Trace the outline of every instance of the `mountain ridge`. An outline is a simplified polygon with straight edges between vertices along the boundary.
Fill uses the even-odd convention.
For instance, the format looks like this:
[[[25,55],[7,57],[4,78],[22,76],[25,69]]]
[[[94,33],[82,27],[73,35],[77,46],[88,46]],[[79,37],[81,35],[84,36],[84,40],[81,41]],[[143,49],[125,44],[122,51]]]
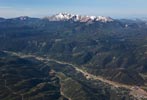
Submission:
[[[33,19],[46,20],[50,21],[50,22],[54,21],[58,22],[59,21],[68,21],[86,23],[84,22],[89,23],[100,22],[105,23],[118,21],[123,22],[129,22],[134,23],[143,22],[147,22],[147,18],[138,18],[134,19],[128,18],[124,18],[118,19],[120,18],[114,18],[107,16],[98,16],[88,15],[84,15],[72,14],[64,12],[65,13],[59,13],[48,16],[41,17],[37,17],[23,16],[14,17],[10,18],[0,17],[0,22],[2,22],[8,20],[16,20],[25,21]]]
[[[94,21],[107,22],[111,22],[114,20],[110,17],[98,16],[89,16],[75,15],[77,14],[73,15],[75,14],[63,13],[59,13],[52,16],[46,17],[44,18],[47,19],[50,21],[66,21],[71,20],[77,22],[75,21],[84,22]]]

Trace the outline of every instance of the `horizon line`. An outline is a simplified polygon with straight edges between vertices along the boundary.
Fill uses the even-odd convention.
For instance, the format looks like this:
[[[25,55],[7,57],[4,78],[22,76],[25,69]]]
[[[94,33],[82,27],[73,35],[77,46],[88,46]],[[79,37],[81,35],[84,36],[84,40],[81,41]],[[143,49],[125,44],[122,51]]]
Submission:
[[[64,12],[58,12],[56,13],[51,13],[47,15],[45,14],[41,14],[31,15],[27,14],[29,15],[25,14],[19,15],[12,16],[14,15],[10,16],[6,16],[8,15],[1,16],[0,14],[0,18],[9,19],[17,18],[22,17],[38,18],[40,18],[48,17],[61,13],[65,13],[74,15],[89,16],[98,16],[111,17],[113,19],[147,19],[146,15],[141,15],[137,14],[139,15],[134,15],[135,17],[134,16],[133,18],[133,14],[127,15],[121,15],[117,14],[119,15],[112,15],[114,16],[109,15],[111,16],[106,15],[102,15],[92,14],[94,15],[90,14],[86,13],[88,14],[79,14]]]

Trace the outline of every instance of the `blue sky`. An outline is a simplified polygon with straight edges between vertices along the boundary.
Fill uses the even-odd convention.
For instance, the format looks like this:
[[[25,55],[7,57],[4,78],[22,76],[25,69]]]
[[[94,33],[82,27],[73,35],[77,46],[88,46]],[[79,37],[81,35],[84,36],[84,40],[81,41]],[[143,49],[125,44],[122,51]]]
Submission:
[[[146,17],[147,15],[147,0],[0,0],[0,16],[3,17],[8,17],[25,16],[40,17],[47,16],[61,12],[66,12],[75,14],[90,15],[98,15],[109,16],[117,18],[126,18],[124,17],[131,18],[135,18]]]

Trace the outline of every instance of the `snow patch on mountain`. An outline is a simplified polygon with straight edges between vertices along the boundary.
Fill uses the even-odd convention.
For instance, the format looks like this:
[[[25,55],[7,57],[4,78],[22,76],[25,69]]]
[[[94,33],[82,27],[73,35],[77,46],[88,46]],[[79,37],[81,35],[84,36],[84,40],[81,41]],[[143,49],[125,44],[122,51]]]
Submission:
[[[47,19],[50,21],[74,21],[77,22],[75,21],[84,22],[112,22],[113,20],[113,19],[109,17],[99,16],[85,16],[77,15],[66,13],[60,13],[52,16],[46,17],[44,18]]]

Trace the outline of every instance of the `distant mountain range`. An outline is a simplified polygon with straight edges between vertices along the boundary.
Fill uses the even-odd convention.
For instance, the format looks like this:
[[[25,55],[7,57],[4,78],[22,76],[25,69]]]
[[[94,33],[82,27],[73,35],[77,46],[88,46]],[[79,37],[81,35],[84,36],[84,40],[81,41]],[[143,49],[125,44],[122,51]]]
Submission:
[[[134,20],[130,19],[114,19],[110,17],[100,16],[86,16],[74,14],[66,13],[59,13],[57,14],[41,18],[32,18],[28,16],[22,16],[14,18],[4,18],[0,17],[0,21],[4,21],[8,19],[9,20],[13,20],[11,19],[15,20],[19,20],[23,21],[31,19],[38,19],[45,20],[43,19],[50,21],[66,21],[81,22],[105,22],[103,23],[112,22],[117,20],[124,21],[122,22],[126,21],[129,22],[127,21],[132,22],[136,22],[140,21],[138,22],[142,21],[147,22],[147,18],[137,19],[132,19]]]

